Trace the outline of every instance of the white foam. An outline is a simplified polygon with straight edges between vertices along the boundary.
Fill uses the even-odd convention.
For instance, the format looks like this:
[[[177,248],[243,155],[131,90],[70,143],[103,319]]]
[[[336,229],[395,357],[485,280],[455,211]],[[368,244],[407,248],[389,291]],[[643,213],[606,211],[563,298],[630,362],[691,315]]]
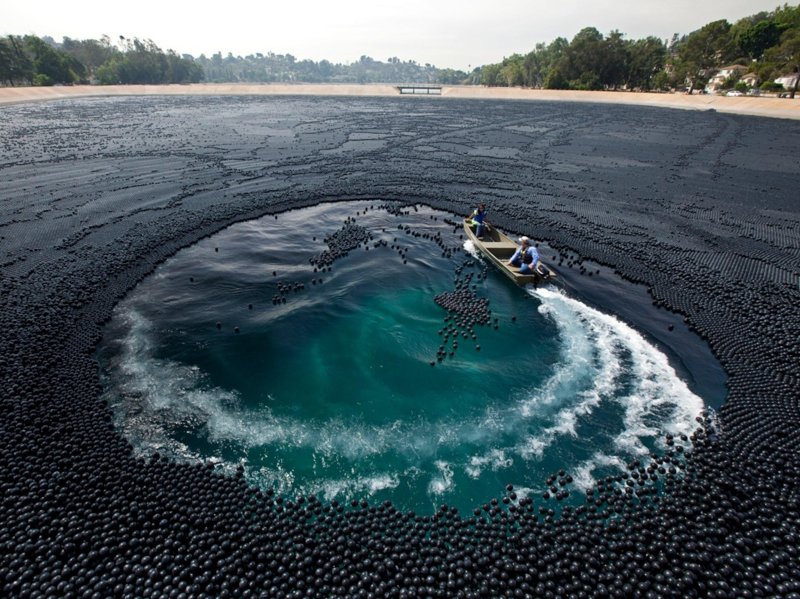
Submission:
[[[275,468],[261,467],[250,473],[250,475],[257,483],[263,487],[274,488],[278,493],[283,494],[294,490],[295,486],[295,476],[293,472],[285,470],[281,465],[277,465]]]
[[[693,430],[695,417],[703,407],[703,403],[676,374],[665,355],[645,340],[642,335],[622,321],[592,308],[551,288],[528,289],[528,293],[542,301],[540,312],[552,318],[559,330],[564,343],[560,364],[542,390],[521,403],[520,412],[524,418],[542,414],[542,407],[563,401],[580,381],[580,368],[591,374],[592,386],[575,393],[576,402],[557,411],[553,424],[527,439],[518,447],[521,454],[528,459],[541,459],[546,449],[561,435],[577,436],[576,425],[579,418],[588,415],[604,400],[612,399],[624,407],[624,429],[614,438],[614,444],[624,454],[642,455],[649,452],[642,439],[657,437],[666,432],[689,434]],[[618,378],[624,374],[632,389],[630,393],[620,393]],[[656,414],[665,411],[670,414],[666,419]]]
[[[475,258],[482,259],[480,253],[471,239],[466,239],[463,244],[463,249],[469,254]]]
[[[584,378],[590,376],[593,357],[593,349],[591,340],[576,319],[557,304],[542,302],[539,308],[540,313],[551,318],[559,329],[562,344],[559,364],[553,374],[546,382],[543,387],[520,404],[520,412],[523,417],[530,417],[540,413],[542,407],[561,402],[562,398],[570,394],[578,388]]]
[[[517,495],[519,499],[525,498],[534,495],[541,494],[541,490],[537,491],[537,490],[530,487],[522,486],[515,485],[514,491]]]
[[[547,438],[537,435],[526,438],[524,442],[517,446],[516,450],[525,460],[539,460],[543,457],[545,449],[551,444],[553,438]]]
[[[625,470],[625,462],[618,456],[610,456],[601,452],[596,452],[592,458],[581,463],[571,471],[575,487],[585,491],[593,487],[595,480],[593,473],[600,466],[612,466],[622,471]]]
[[[449,491],[454,487],[453,478],[453,471],[451,465],[447,462],[442,460],[438,460],[433,463],[439,474],[433,477],[430,481],[428,487],[429,494],[434,495],[441,495]]]
[[[121,313],[129,331],[124,343],[119,361],[120,376],[115,380],[118,384],[117,393],[111,396],[113,403],[122,410],[127,429],[132,427],[153,447],[170,447],[182,455],[187,449],[171,440],[164,432],[167,427],[183,423],[201,423],[227,411],[238,403],[238,394],[218,389],[205,390],[201,388],[203,377],[198,368],[154,357],[154,345],[151,338],[152,325],[134,310]],[[120,402],[119,395],[125,400]]]
[[[466,473],[473,479],[478,479],[485,468],[488,466],[494,471],[510,468],[514,462],[513,458],[507,457],[505,450],[494,448],[484,454],[471,456],[464,468]]]
[[[702,400],[691,392],[685,382],[679,379],[674,370],[669,364],[666,356],[651,345],[636,331],[627,327],[621,332],[631,353],[634,387],[631,393],[616,399],[625,409],[624,424],[626,429],[618,435],[614,442],[622,451],[642,455],[650,453],[641,440],[648,437],[660,437],[663,433],[690,434],[694,428],[694,419],[704,406]],[[669,414],[666,418],[656,412],[665,412]]]
[[[378,492],[388,489],[393,489],[400,485],[400,477],[394,473],[378,473],[370,476],[355,476],[346,478],[324,479],[313,481],[304,485],[304,492],[324,497],[328,500],[364,496],[371,496]]]
[[[203,425],[209,440],[215,443],[234,443],[247,450],[260,447],[275,446],[312,449],[319,456],[344,459],[353,462],[391,451],[405,452],[417,460],[430,459],[440,447],[456,447],[466,438],[479,441],[502,429],[492,409],[488,409],[483,420],[476,422],[394,422],[384,426],[368,425],[362,422],[331,419],[323,422],[305,421],[273,414],[268,406],[255,413],[241,409],[238,395],[234,392],[206,385],[200,372],[196,367],[156,358],[151,324],[135,311],[129,310],[119,314],[128,328],[121,353],[120,372],[115,381],[122,396],[112,400],[117,408],[124,411],[123,422],[128,432],[138,437],[138,441],[153,449],[169,446],[175,452],[188,457],[187,448],[171,441],[168,432],[169,427],[182,423]]]
[[[405,457],[409,467],[427,464],[428,494],[438,496],[454,490],[454,468],[477,480],[488,469],[496,471],[512,467],[516,458],[541,461],[549,447],[562,438],[587,434],[583,424],[603,402],[616,402],[622,413],[622,428],[610,432],[613,447],[623,456],[647,454],[645,442],[666,432],[690,434],[703,405],[670,366],[666,357],[629,326],[549,287],[528,291],[540,302],[539,311],[553,321],[559,331],[560,353],[552,374],[540,388],[504,406],[489,406],[478,416],[437,422],[398,421],[379,426],[353,420],[305,421],[273,413],[267,405],[257,412],[243,410],[236,392],[210,386],[197,367],[157,358],[152,325],[133,309],[119,309],[117,314],[127,329],[109,397],[127,434],[148,449],[168,448],[180,455],[197,458],[189,447],[170,438],[169,431],[178,428],[203,429],[209,441],[246,450],[273,447],[310,450],[322,477],[301,484],[333,498],[345,493],[370,494],[399,486],[412,472],[357,474],[341,479],[323,477],[328,464],[352,462],[393,454]],[[277,464],[270,469],[258,469],[250,474],[286,492],[296,488],[295,475]],[[625,464],[619,456],[598,453],[578,466],[574,477],[579,486],[590,485],[591,473],[600,465]],[[473,454],[460,461],[440,459],[430,464],[443,448],[457,448],[465,443],[473,447]]]
[[[611,396],[616,390],[616,382],[621,370],[617,356],[619,344],[613,330],[605,323],[584,310],[590,307],[579,303],[571,304],[559,300],[565,296],[547,289],[538,290],[528,289],[530,293],[541,300],[539,311],[553,320],[557,326],[562,340],[562,355],[558,366],[541,391],[520,403],[520,414],[527,418],[539,416],[547,413],[541,408],[553,405],[562,405],[566,401],[573,402],[559,410],[552,419],[553,424],[543,429],[541,433],[527,438],[518,450],[527,459],[541,459],[547,447],[553,444],[559,436],[578,437],[576,427],[580,417],[588,416],[604,400]]]

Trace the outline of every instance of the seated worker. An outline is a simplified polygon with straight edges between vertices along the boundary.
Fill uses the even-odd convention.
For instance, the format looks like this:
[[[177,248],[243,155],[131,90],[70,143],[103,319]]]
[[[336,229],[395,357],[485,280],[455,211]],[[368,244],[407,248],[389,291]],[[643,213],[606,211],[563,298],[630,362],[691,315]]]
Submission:
[[[472,219],[472,224],[476,226],[476,235],[478,239],[482,239],[484,231],[485,226],[484,222],[486,215],[486,207],[484,203],[480,203],[477,209],[473,211],[471,215],[467,217],[467,220]]]
[[[539,258],[538,252],[526,235],[519,239],[521,245],[510,259],[509,264],[520,268],[520,274],[540,274],[538,270]]]

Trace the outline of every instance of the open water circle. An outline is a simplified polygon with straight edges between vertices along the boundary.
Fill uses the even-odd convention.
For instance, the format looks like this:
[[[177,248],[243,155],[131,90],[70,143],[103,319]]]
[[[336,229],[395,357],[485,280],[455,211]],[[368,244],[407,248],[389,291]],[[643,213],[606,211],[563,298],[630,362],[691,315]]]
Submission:
[[[578,487],[589,487],[594,477],[616,472],[625,462],[660,449],[664,433],[691,434],[704,403],[678,376],[665,355],[630,326],[563,293],[557,286],[521,289],[485,263],[464,240],[457,217],[420,206],[408,207],[341,201],[237,224],[176,254],[118,305],[99,351],[108,400],[124,433],[140,452],[160,451],[175,458],[213,460],[230,469],[242,466],[249,480],[286,494],[312,494],[329,499],[390,499],[402,508],[424,510],[441,503],[471,510],[513,483],[520,495],[547,491],[546,477],[565,467]],[[452,290],[460,280],[477,297],[489,300],[490,322],[454,332],[456,318],[434,302],[435,295]],[[362,243],[339,256],[330,256],[331,243],[364,234]]]

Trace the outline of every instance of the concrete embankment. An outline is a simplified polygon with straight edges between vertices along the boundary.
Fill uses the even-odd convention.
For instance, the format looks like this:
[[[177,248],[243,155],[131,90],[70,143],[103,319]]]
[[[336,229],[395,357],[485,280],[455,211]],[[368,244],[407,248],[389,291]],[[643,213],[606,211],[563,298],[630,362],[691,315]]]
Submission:
[[[587,102],[640,105],[695,110],[713,109],[721,112],[778,118],[800,119],[800,98],[794,100],[771,97],[732,97],[697,94],[693,95],[664,93],[596,92],[467,86],[443,86],[441,98]],[[40,101],[92,96],[106,97],[136,95],[282,95],[378,97],[399,95],[397,86],[385,84],[363,85],[349,84],[193,84],[189,85],[127,85],[103,86],[12,87],[0,88],[0,104]]]

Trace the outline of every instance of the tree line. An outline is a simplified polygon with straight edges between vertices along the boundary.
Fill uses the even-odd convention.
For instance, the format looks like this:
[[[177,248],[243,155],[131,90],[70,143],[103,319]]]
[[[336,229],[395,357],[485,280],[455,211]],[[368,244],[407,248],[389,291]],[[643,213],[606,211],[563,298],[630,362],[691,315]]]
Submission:
[[[773,79],[800,70],[800,6],[782,6],[770,12],[763,11],[732,24],[725,20],[714,21],[689,34],[664,40],[652,36],[632,41],[616,29],[605,36],[592,26],[580,30],[570,42],[561,36],[548,44],[538,43],[529,54],[515,54],[498,63],[481,66],[468,73],[391,57],[384,62],[365,56],[350,64],[296,59],[292,54],[257,53],[242,57],[218,52],[210,56],[179,55],[172,50],[163,51],[150,40],[120,38],[114,45],[106,35],[99,40],[76,40],[65,37],[61,43],[31,35],[0,38],[0,85],[43,85],[85,83],[112,84],[141,84],[218,82],[419,83],[462,84],[580,90],[621,89],[642,90],[701,89],[722,65],[738,64],[752,73],[747,82],[741,81],[742,69],[735,70],[723,86],[746,90],[754,81],[765,89],[776,89]]]
[[[328,61],[297,60],[292,54],[258,53],[245,56],[235,56],[230,53],[223,57],[220,51],[209,57],[202,55],[195,60],[201,66],[208,82],[249,82],[256,83],[279,82],[336,83],[432,83],[461,84],[467,77],[467,72],[450,69],[439,69],[428,63],[422,65],[413,60],[403,61],[396,57],[389,57],[385,63],[362,54],[359,60],[349,64],[335,63]]]
[[[19,36],[9,35],[0,39],[0,82],[9,85],[28,85],[43,86],[59,84],[89,83],[110,84],[151,84],[200,82],[204,77],[202,69],[189,55],[180,56],[171,50],[165,52],[150,40],[128,39],[121,37],[115,46],[106,35],[99,40],[74,40],[65,36],[60,44],[48,37],[42,38],[33,35]]]
[[[466,80],[467,72],[451,69],[438,69],[433,65],[401,60],[394,56],[383,62],[365,55],[351,64],[334,63],[327,61],[298,60],[290,54],[258,53],[242,57],[218,52],[209,57],[201,54],[197,59],[187,54],[180,56],[172,50],[164,51],[150,40],[120,38],[113,44],[107,35],[99,39],[78,40],[65,37],[60,44],[49,37],[10,35],[0,39],[0,84],[12,85],[99,84],[146,84],[216,82],[238,82],[261,83],[275,82],[346,83],[427,83],[460,84]]]
[[[761,12],[731,24],[726,20],[714,21],[683,37],[675,34],[671,40],[662,40],[654,36],[631,41],[618,31],[612,31],[606,37],[593,27],[584,28],[570,41],[560,37],[548,44],[539,43],[528,55],[514,54],[500,63],[485,65],[472,72],[467,79],[469,83],[493,86],[520,86],[536,88],[589,90],[613,89],[660,90],[687,88],[689,92],[704,86],[720,67],[735,64],[747,66],[765,88],[772,88],[775,78],[797,71],[800,66],[800,6],[785,5],[770,12]],[[735,78],[746,73],[737,73],[725,84],[732,87],[739,83]]]

